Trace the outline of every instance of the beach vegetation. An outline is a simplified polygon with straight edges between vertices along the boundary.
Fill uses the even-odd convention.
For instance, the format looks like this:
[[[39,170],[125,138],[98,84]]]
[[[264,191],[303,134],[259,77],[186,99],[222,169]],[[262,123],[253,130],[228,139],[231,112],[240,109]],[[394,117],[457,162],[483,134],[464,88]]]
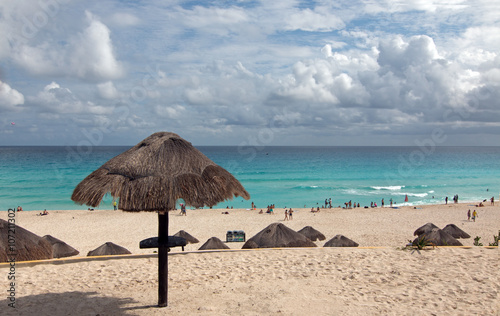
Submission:
[[[436,246],[435,244],[424,236],[421,237],[419,237],[414,244],[414,245],[418,250],[422,250],[429,247],[432,247],[433,250]]]
[[[480,241],[481,237],[477,236],[474,238],[474,241],[473,245],[476,246],[483,246],[483,245]]]
[[[494,237],[494,241],[493,243],[489,243],[489,246],[498,246],[499,241],[500,237],[500,229],[498,235],[495,236],[494,234],[493,239]]]
[[[402,249],[404,250],[408,249],[412,249],[412,255],[416,250],[419,254],[421,250],[429,250],[431,246],[433,250],[436,246],[433,242],[422,235],[414,241],[408,240],[408,244]]]

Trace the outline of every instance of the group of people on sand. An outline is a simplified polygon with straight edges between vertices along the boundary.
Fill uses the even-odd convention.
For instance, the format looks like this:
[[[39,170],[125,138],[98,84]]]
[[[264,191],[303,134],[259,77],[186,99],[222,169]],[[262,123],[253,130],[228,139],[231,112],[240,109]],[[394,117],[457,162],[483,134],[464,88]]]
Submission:
[[[275,206],[276,205],[272,204],[267,206],[267,210],[266,213],[274,215],[274,210]]]
[[[293,220],[293,212],[292,208],[288,209],[285,209],[285,216],[284,220]]]
[[[478,218],[478,215],[475,209],[472,213],[472,219],[474,223],[476,218],[477,216]],[[469,209],[467,213],[467,216],[469,222],[471,218],[471,210]]]
[[[320,212],[320,207],[317,207],[316,210],[313,206],[311,209],[312,214],[313,213],[317,213]]]

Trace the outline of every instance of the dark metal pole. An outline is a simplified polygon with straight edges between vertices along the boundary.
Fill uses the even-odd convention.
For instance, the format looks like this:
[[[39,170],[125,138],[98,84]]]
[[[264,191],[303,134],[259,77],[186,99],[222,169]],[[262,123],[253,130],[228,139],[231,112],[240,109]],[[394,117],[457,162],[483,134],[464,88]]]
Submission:
[[[168,211],[163,212],[159,212],[158,215],[159,225],[158,240],[159,244],[158,259],[158,282],[159,286],[158,291],[158,307],[164,307],[168,305],[168,298],[167,300],[168,292],[168,245],[167,247],[168,239],[168,226],[169,222]]]

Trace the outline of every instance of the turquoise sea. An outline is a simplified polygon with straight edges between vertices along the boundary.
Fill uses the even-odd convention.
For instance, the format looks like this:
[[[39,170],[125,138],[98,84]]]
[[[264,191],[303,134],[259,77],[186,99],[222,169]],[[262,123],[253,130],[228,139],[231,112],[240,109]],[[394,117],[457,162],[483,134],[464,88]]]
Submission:
[[[273,203],[278,207],[314,207],[323,205],[326,199],[332,198],[332,206],[342,205],[350,200],[363,206],[368,206],[374,201],[379,207],[383,198],[387,207],[391,198],[398,205],[442,204],[446,196],[451,200],[456,193],[459,197],[459,202],[475,202],[493,197],[498,201],[500,190],[500,147],[239,147],[235,146],[221,147],[211,147],[196,146],[200,151],[233,174],[243,185],[251,195],[251,199],[246,201],[239,198],[221,203],[217,207],[249,208],[252,201],[261,209]],[[70,197],[75,186],[89,174],[108,160],[130,147],[0,147],[0,210],[22,206],[24,210],[88,209],[85,205],[80,206],[72,202]],[[111,209],[111,197],[107,197],[99,208]],[[408,203],[403,201],[408,195]]]

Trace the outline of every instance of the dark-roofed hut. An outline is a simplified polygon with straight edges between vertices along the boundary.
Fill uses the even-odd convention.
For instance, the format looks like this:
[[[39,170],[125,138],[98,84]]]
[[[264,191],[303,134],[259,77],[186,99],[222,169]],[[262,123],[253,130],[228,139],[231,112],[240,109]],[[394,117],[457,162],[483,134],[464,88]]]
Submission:
[[[185,238],[187,243],[199,243],[199,240],[191,235],[185,231],[183,230],[181,230],[175,234],[173,235],[175,236]]]
[[[357,247],[360,245],[359,244],[348,238],[340,234],[338,234],[324,244],[324,247]]]
[[[445,232],[458,239],[459,238],[466,239],[472,237],[454,224],[449,224],[442,229]]]
[[[46,235],[42,237],[42,238],[49,242],[52,245],[53,255],[54,258],[61,258],[74,256],[79,254],[79,251],[74,248],[70,246],[66,243],[50,235]]]
[[[312,241],[320,240],[325,240],[326,238],[322,233],[310,226],[306,226],[297,232],[305,236]]]
[[[50,243],[39,236],[21,227],[0,219],[0,262],[8,262],[13,260],[17,262],[20,261],[41,260],[53,258],[52,251],[52,247]]]
[[[414,236],[419,236],[428,232],[432,231],[432,229],[438,228],[437,226],[432,223],[428,223],[420,227],[414,232]]]
[[[162,307],[167,306],[168,278],[168,211],[175,209],[177,199],[183,199],[186,204],[195,207],[212,206],[234,196],[249,199],[249,194],[238,181],[228,171],[217,165],[189,143],[176,134],[165,132],[160,132],[151,135],[130,149],[111,159],[80,182],[74,190],[72,196],[73,201],[94,207],[98,206],[105,194],[110,193],[114,199],[119,199],[118,208],[124,211],[137,212],[143,211],[158,212],[159,230],[159,248],[158,260],[159,278],[158,305]]]
[[[449,234],[438,228],[435,228],[430,231],[424,234],[420,235],[413,241],[413,245],[417,245],[419,241],[421,238],[425,238],[428,242],[433,242],[431,243],[435,246],[464,246],[459,241]]]
[[[303,235],[287,227],[281,223],[273,223],[265,228],[254,236],[245,242],[242,248],[243,249],[260,248],[271,248],[294,247],[316,247],[316,245],[309,239]]]
[[[106,242],[106,243],[93,250],[88,252],[87,256],[99,256],[116,255],[120,255],[131,254],[131,252],[125,248],[111,242]]]
[[[215,237],[212,237],[208,239],[198,250],[202,250],[219,249],[230,249],[230,247],[229,247],[222,242],[219,238]]]

